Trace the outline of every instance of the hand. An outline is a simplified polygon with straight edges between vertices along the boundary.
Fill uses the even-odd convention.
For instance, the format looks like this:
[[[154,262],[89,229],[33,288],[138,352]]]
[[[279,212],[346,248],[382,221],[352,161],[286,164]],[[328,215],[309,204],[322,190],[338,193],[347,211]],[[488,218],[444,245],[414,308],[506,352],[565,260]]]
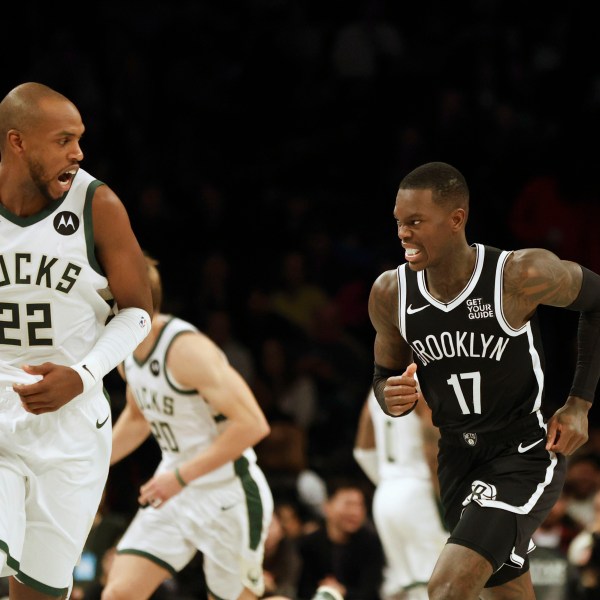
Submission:
[[[19,395],[23,407],[26,411],[37,415],[58,410],[83,391],[83,383],[78,373],[69,367],[47,362],[42,364],[34,366],[26,365],[22,367],[27,374],[43,376],[40,381],[30,384],[13,384],[13,391]]]
[[[389,413],[394,416],[400,416],[412,409],[419,398],[420,394],[415,376],[417,365],[413,362],[407,368],[403,374],[399,376],[393,376],[387,379],[384,391],[384,397]]]
[[[547,439],[546,450],[568,455],[572,454],[588,440],[588,413],[591,403],[575,396],[570,396],[564,406],[557,410],[547,423]]]
[[[177,494],[183,489],[177,479],[173,471],[166,471],[152,478],[140,487],[140,493],[138,498],[138,502],[141,507],[153,506],[155,508],[159,508],[169,499]]]

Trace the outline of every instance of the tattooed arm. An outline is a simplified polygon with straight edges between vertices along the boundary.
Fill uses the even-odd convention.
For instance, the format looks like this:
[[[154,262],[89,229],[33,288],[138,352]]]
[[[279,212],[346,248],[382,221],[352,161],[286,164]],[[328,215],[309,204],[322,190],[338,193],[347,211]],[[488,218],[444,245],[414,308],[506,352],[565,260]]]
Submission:
[[[547,450],[570,455],[588,440],[588,412],[593,400],[600,372],[600,277],[574,262],[561,260],[551,252],[540,249],[515,251],[507,261],[504,275],[503,312],[511,327],[519,328],[529,320],[539,305],[561,307],[580,311],[578,334],[578,359],[571,390],[564,406],[557,410],[548,423]]]

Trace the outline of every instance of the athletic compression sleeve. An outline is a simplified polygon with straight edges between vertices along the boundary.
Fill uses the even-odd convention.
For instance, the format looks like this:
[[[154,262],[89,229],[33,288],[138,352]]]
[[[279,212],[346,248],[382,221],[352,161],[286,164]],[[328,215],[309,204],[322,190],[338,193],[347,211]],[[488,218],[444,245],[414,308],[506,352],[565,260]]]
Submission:
[[[83,382],[84,393],[90,389],[129,355],[149,333],[151,328],[151,318],[146,311],[140,308],[128,307],[121,310],[109,321],[94,347],[80,362],[71,366],[80,376]]]
[[[576,300],[565,308],[580,311],[577,338],[577,362],[570,395],[582,398],[590,402],[594,400],[597,384],[600,377],[600,276],[585,267],[581,267],[583,274],[582,285]]]
[[[394,418],[406,416],[412,412],[416,406],[418,400],[414,403],[412,407],[401,415],[394,415],[390,414],[385,403],[384,390],[387,380],[389,377],[402,375],[402,372],[391,370],[374,363],[373,389],[376,398],[380,406],[384,413]]]

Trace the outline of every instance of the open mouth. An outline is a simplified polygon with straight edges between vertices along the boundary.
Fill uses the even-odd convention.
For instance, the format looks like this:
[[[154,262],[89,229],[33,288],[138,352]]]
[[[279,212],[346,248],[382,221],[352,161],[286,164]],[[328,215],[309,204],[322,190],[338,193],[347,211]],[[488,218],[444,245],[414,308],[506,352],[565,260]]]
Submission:
[[[58,180],[64,187],[69,187],[74,177],[77,172],[77,168],[73,168],[66,171],[59,175]]]

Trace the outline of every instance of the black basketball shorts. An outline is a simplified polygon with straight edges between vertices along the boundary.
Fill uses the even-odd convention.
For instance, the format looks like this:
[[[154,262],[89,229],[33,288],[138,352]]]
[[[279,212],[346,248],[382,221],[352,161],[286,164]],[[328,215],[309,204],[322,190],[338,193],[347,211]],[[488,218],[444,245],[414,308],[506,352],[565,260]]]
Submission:
[[[521,440],[490,443],[478,439],[472,446],[473,439],[466,444],[456,444],[454,440],[440,440],[438,473],[445,524],[451,533],[448,542],[468,547],[485,557],[492,565],[494,572],[485,587],[493,587],[516,578],[529,569],[527,554],[535,548],[531,536],[547,515],[559,497],[564,483],[566,468],[565,456],[546,451],[546,433],[543,428],[524,433]]]

